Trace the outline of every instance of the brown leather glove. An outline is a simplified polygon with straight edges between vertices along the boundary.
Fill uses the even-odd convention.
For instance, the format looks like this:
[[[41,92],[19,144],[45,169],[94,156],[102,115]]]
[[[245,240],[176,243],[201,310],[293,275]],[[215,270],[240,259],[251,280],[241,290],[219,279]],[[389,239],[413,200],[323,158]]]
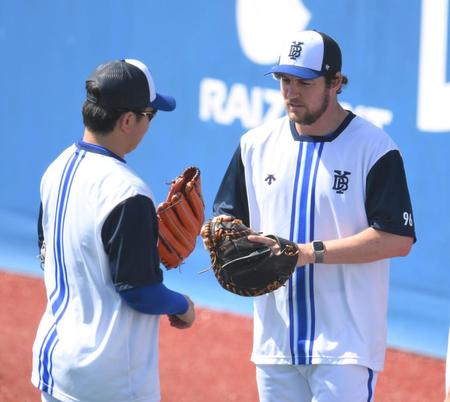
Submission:
[[[200,232],[204,219],[204,205],[201,188],[200,170],[196,167],[188,167],[183,173],[172,181],[166,200],[157,207],[157,214],[159,226],[159,235],[158,248],[161,261],[167,269],[176,268],[191,254],[195,247],[196,239]]]

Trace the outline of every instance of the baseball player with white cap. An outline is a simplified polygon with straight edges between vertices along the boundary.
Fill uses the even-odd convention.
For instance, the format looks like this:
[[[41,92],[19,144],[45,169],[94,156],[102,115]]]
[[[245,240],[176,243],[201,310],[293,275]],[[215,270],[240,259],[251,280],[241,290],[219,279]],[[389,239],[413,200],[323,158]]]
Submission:
[[[243,135],[226,172],[214,202],[214,213],[235,216],[257,232],[276,234],[297,243],[300,253],[298,266],[287,285],[271,293],[254,298],[254,339],[252,360],[256,365],[258,391],[262,402],[371,402],[373,398],[377,375],[383,368],[386,343],[386,321],[389,267],[389,258],[408,255],[415,238],[412,210],[402,158],[397,146],[384,131],[340,106],[337,97],[348,80],[342,73],[341,51],[337,43],[326,34],[312,30],[294,33],[282,48],[278,64],[269,72],[278,80],[288,115],[251,130]],[[273,240],[263,236],[248,236],[252,240],[265,243],[277,251]]]
[[[129,167],[123,157],[139,145],[157,111],[172,111],[176,107],[173,97],[158,94],[148,68],[141,61],[128,59],[108,62],[99,66],[86,81],[87,98],[83,106],[84,135],[82,139],[62,152],[48,167],[41,180],[41,204],[38,226],[39,244],[41,249],[48,303],[39,326],[33,348],[32,383],[41,391],[42,401],[159,401],[158,340],[160,315],[168,315],[172,326],[181,329],[191,327],[195,317],[193,304],[190,298],[165,287],[157,248],[158,230],[156,212],[149,187]]]

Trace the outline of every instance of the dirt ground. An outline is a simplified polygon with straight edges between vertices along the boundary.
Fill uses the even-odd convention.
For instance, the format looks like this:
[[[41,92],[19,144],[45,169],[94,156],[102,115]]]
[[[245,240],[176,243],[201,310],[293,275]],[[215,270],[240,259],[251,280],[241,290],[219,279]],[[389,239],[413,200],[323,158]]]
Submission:
[[[170,327],[166,318],[161,319],[160,365],[162,400],[166,402],[226,402],[230,401],[253,402],[258,401],[253,364],[249,360],[252,338],[252,321],[247,317],[204,309],[198,309],[196,323],[191,329],[180,331]],[[44,282],[40,279],[17,275],[0,271],[0,402],[40,402],[39,392],[30,384],[31,362],[31,348],[38,322],[45,305]],[[385,370],[379,377],[374,399],[378,402],[442,402],[444,398],[444,383],[445,361],[389,349],[387,353]]]

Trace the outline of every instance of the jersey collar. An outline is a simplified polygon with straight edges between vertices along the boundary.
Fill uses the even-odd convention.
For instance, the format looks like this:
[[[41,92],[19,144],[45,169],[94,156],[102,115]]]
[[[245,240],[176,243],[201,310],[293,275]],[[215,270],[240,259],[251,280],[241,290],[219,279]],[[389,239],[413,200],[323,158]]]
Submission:
[[[292,136],[295,141],[318,142],[331,142],[341,134],[353,119],[356,116],[350,110],[345,118],[335,131],[331,133],[321,136],[316,136],[300,135],[297,130],[295,126],[295,122],[292,120],[290,120],[290,127]]]
[[[80,149],[90,152],[112,157],[124,163],[126,163],[126,161],[122,158],[116,154],[106,148],[96,144],[88,143],[84,141],[81,140],[76,143],[77,148]]]

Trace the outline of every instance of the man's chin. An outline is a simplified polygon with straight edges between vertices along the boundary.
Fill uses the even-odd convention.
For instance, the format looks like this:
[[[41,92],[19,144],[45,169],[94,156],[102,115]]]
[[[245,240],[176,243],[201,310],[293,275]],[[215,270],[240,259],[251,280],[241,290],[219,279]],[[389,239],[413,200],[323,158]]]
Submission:
[[[300,123],[303,119],[303,113],[294,112],[292,111],[288,111],[288,115],[290,119],[291,120],[297,123]]]
[[[304,121],[306,120],[305,119],[304,115],[300,115],[295,113],[288,113],[289,119],[300,125],[304,126],[308,126],[312,124],[309,120]]]

